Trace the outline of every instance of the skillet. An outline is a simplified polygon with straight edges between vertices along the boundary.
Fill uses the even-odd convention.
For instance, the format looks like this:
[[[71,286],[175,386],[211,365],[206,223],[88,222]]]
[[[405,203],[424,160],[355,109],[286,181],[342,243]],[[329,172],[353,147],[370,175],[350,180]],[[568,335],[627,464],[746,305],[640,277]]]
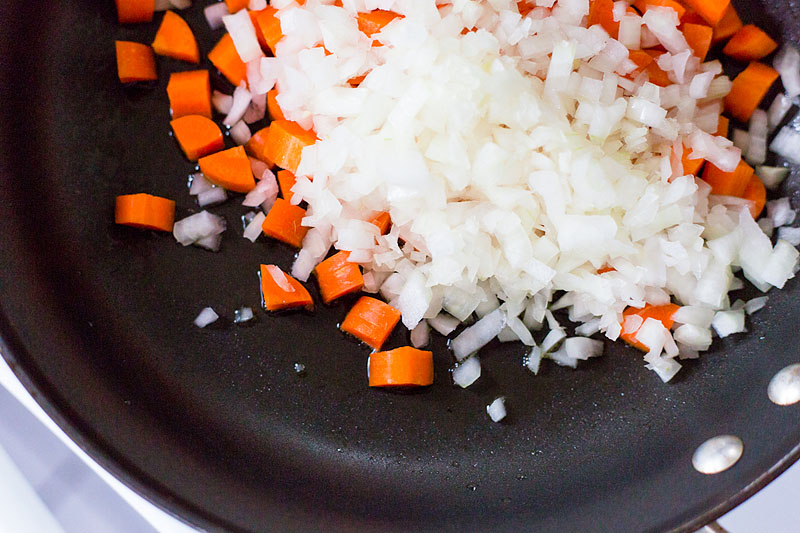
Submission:
[[[188,67],[159,58],[160,81],[152,87],[123,89],[116,80],[113,39],[150,42],[159,23],[117,27],[113,2],[81,0],[39,3],[8,0],[0,4],[0,166],[0,350],[21,380],[53,419],[95,459],[148,499],[189,522],[213,531],[317,530],[691,531],[723,514],[769,482],[800,456],[800,408],[773,406],[765,392],[773,373],[800,358],[795,317],[800,316],[800,285],[794,279],[748,322],[750,332],[720,341],[698,361],[689,363],[668,386],[642,367],[641,354],[624,346],[607,346],[606,355],[572,370],[545,363],[538,377],[521,368],[522,346],[492,344],[482,352],[484,376],[466,391],[452,387],[448,370],[452,362],[441,337],[434,340],[435,385],[414,395],[368,390],[363,373],[368,351],[336,332],[348,303],[277,317],[261,314],[250,328],[232,324],[234,308],[259,305],[257,264],[270,261],[288,269],[293,251],[271,242],[250,243],[236,236],[242,208],[234,201],[216,209],[229,223],[220,254],[179,246],[169,237],[112,225],[114,196],[141,191],[178,199],[178,218],[197,211],[184,186],[191,169],[168,134],[166,74]],[[744,18],[795,44],[800,34],[798,4],[782,0],[735,4]],[[711,477],[692,469],[691,454],[705,439],[725,432],[741,437],[746,451],[733,469]],[[210,31],[197,8],[184,12],[205,54],[221,34]],[[507,396],[509,415],[502,425],[490,423],[484,409],[498,394]],[[208,304],[224,316],[214,327],[198,331],[191,320]],[[781,192],[799,201],[794,170]],[[407,343],[406,333],[397,329],[386,346]],[[304,376],[294,371],[296,361],[307,366]]]

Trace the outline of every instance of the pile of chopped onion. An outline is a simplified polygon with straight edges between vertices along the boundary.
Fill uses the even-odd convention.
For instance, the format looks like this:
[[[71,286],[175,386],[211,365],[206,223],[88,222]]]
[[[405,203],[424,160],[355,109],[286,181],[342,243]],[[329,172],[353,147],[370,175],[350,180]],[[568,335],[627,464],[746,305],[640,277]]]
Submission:
[[[655,319],[639,320],[636,340],[649,348],[645,363],[666,382],[682,367],[676,360],[695,357],[710,346],[713,332],[721,337],[744,330],[744,315],[764,305],[760,300],[733,306],[727,293],[741,287],[737,272],[762,291],[784,286],[797,269],[799,235],[790,231],[773,246],[768,233],[787,222],[786,206],[776,206],[764,224],[753,221],[746,200],[709,195],[710,186],[683,171],[680,155],[705,159],[724,171],[733,171],[743,154],[756,166],[765,163],[768,131],[779,123],[791,105],[780,99],[768,113],[759,111],[735,143],[714,134],[730,82],[717,61],[698,62],[679,30],[674,10],[651,6],[643,17],[621,13],[620,41],[613,39],[599,26],[585,27],[589,0],[559,0],[552,9],[536,8],[522,18],[513,0],[457,1],[441,7],[427,1],[345,1],[342,9],[319,0],[274,0],[283,35],[272,58],[263,56],[246,11],[221,18],[247,67],[248,85],[237,88],[232,98],[217,94],[214,100],[238,143],[250,138],[245,123],[263,116],[264,94],[275,86],[284,117],[316,132],[319,142],[303,150],[292,202],[309,205],[303,224],[310,228],[291,273],[303,281],[332,248],[350,251],[350,260],[363,266],[366,291],[377,292],[400,312],[416,346],[427,343],[430,328],[446,336],[478,317],[450,343],[458,363],[452,379],[464,388],[481,376],[477,352],[491,340],[520,341],[531,348],[525,364],[535,373],[544,357],[566,367],[602,354],[602,342],[586,338],[599,333],[615,341],[623,331],[623,309],[676,302],[681,305],[673,332]],[[641,42],[666,48],[658,63],[674,84],[662,88],[648,82],[644,73],[632,79],[624,76],[636,70],[627,50]],[[371,39],[359,30],[354,14],[377,7],[402,14]],[[269,207],[278,191],[269,170],[244,205]],[[800,151],[800,133],[786,128],[772,142],[772,150],[794,159]],[[792,49],[779,56],[790,97],[796,95],[798,53]],[[207,218],[185,229],[183,242],[199,244],[211,230]],[[390,212],[392,225],[387,235],[378,235],[369,220],[378,212]],[[561,309],[577,327],[571,337],[551,313]],[[248,226],[246,237],[255,239],[263,213]],[[778,169],[765,182],[777,185],[782,177]],[[216,5],[206,9],[210,22],[217,22]],[[545,329],[538,344],[531,332]],[[358,87],[347,81],[365,75]]]

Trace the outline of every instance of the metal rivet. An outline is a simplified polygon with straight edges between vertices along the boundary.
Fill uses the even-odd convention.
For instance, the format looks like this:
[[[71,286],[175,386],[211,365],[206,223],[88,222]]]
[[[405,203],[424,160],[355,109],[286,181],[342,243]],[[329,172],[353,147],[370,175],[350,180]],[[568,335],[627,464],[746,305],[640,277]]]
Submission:
[[[738,437],[731,435],[720,435],[707,440],[698,447],[692,457],[692,463],[695,469],[704,474],[715,474],[726,470],[735,464],[741,456],[744,448],[743,443]]]
[[[790,405],[800,401],[800,364],[792,364],[779,371],[771,380],[768,386],[768,396],[771,401],[778,405]]]

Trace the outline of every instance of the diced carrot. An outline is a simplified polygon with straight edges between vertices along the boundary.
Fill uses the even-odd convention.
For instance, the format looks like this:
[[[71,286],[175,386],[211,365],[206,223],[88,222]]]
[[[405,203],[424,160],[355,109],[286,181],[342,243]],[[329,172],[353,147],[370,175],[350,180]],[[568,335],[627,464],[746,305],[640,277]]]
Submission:
[[[688,157],[692,150],[684,145],[682,154],[681,161],[683,167],[684,175],[690,175],[698,176],[700,170],[705,162],[705,159],[701,158],[697,159],[691,159]]]
[[[728,118],[723,115],[720,115],[718,121],[718,125],[717,129],[715,133],[716,136],[727,137],[729,130],[729,124],[730,122]]]
[[[733,80],[730,92],[724,99],[725,109],[735,118],[743,122],[748,121],[753,112],[758,106],[779,75],[777,71],[771,67],[759,62],[752,62]]]
[[[668,74],[658,66],[657,62],[658,58],[665,52],[656,50],[649,49],[644,51],[653,57],[653,61],[648,64],[646,68],[650,82],[661,87],[665,87],[672,84],[672,82],[669,78]]]
[[[736,33],[743,25],[742,21],[739,17],[737,12],[733,5],[729,5],[720,21],[714,27],[712,42],[712,44],[716,44],[727,39]]]
[[[432,352],[420,350],[409,346],[404,346],[393,350],[373,353],[369,356],[368,378],[370,387],[395,387],[428,386],[432,384],[434,376]]]
[[[630,73],[628,77],[632,79],[639,75],[644,70],[654,61],[653,56],[642,50],[629,50],[629,59],[637,65],[637,69]]]
[[[517,3],[517,7],[520,14],[523,17],[527,16],[536,6],[534,2],[530,2],[527,0],[519,0]],[[447,4],[436,6],[440,9],[442,8]]]
[[[285,119],[281,109],[276,99],[278,95],[277,89],[273,89],[267,92],[267,108],[270,115],[273,120],[281,120]]]
[[[684,37],[692,50],[693,50],[694,56],[698,58],[701,62],[704,61],[711,45],[713,29],[706,25],[684,23],[683,28]]]
[[[231,191],[245,193],[256,187],[250,161],[241,145],[236,147],[209,155],[199,159],[199,167],[208,180],[219,186]]]
[[[737,31],[727,43],[723,49],[724,54],[741,61],[755,61],[763,58],[777,49],[777,43],[758,27],[753,25],[745,25]]]
[[[724,172],[714,165],[710,163],[705,167],[702,177],[711,187],[712,194],[742,197],[754,173],[754,169],[743,160],[741,160],[735,170],[731,172]]]
[[[349,252],[340,251],[317,265],[314,270],[318,283],[323,302],[327,304],[343,296],[360,290],[364,284],[364,280],[359,265],[348,261]]]
[[[615,21],[613,15],[613,0],[592,0],[590,3],[590,8],[587,25],[590,26],[600,24],[612,38],[617,39],[619,30],[619,22]]]
[[[257,15],[260,11],[249,10],[248,13],[254,28],[257,39],[262,51],[268,49],[268,46],[263,34],[258,24]]]
[[[340,327],[341,330],[354,336],[373,348],[379,350],[401,318],[401,312],[386,303],[371,297],[362,296],[351,309],[346,316]]]
[[[228,8],[228,12],[232,14],[247,8],[249,4],[249,0],[224,0],[227,7]]]
[[[176,72],[171,74],[167,87],[167,93],[169,98],[171,115],[173,119],[189,115],[200,115],[210,119],[212,114],[210,79],[208,71],[204,70]]]
[[[684,15],[680,19],[681,24],[694,24],[707,25],[707,23],[697,12],[692,9],[687,9]]]
[[[175,202],[161,197],[142,193],[117,196],[115,210],[115,223],[139,228],[171,232],[174,224]]]
[[[391,219],[389,213],[385,212],[380,212],[371,219],[370,222],[371,223],[378,227],[381,235],[385,234],[388,232],[391,225]]]
[[[744,199],[752,201],[754,205],[750,206],[750,211],[755,221],[764,209],[766,202],[766,187],[757,175],[753,174],[742,196]]]
[[[608,265],[605,265],[597,270],[597,274],[600,275],[609,272],[613,272],[617,270],[615,268]]]
[[[348,80],[348,84],[353,87],[357,87],[363,82],[366,77],[366,73],[365,75],[362,75],[354,77]]]
[[[293,194],[291,190],[296,182],[296,177],[291,171],[285,170],[279,170],[276,175],[280,190],[284,199],[290,202],[292,201]]]
[[[128,23],[151,22],[154,14],[155,0],[115,0],[117,9],[118,19],[119,23]]]
[[[303,208],[292,204],[284,198],[277,198],[262,224],[262,230],[265,235],[279,240],[297,248],[302,247],[302,241],[309,229],[308,227],[302,225],[302,220],[305,216],[306,212]]]
[[[122,83],[127,83],[143,81],[151,81],[157,79],[155,60],[152,49],[148,46],[140,43],[125,41],[116,41],[116,53],[118,77]]]
[[[308,292],[301,283],[274,265],[265,265],[260,265],[261,288],[264,305],[268,311],[276,311],[293,308],[302,307],[309,309],[313,308],[313,300]]]
[[[271,6],[257,12],[255,17],[256,21],[256,26],[260,31],[270,50],[274,53],[278,42],[283,38],[280,21],[276,16],[277,10]]]
[[[626,308],[623,313],[623,320],[631,315],[638,315],[644,320],[651,318],[660,321],[666,329],[670,329],[674,323],[673,318],[674,313],[680,308],[677,304],[656,305],[646,304],[642,309],[631,307]],[[646,352],[649,351],[647,347],[636,340],[635,338],[639,328],[634,331],[630,331],[621,333],[620,338],[632,346]]]
[[[164,17],[152,44],[155,53],[192,63],[199,63],[200,57],[199,49],[195,38],[190,28],[183,18],[169,10],[165,12]]]
[[[358,12],[357,17],[358,29],[369,37],[376,33],[380,32],[383,28],[398,17],[402,18],[403,16],[395,12],[382,10],[375,10],[368,12]]]
[[[268,160],[273,162],[280,167],[291,171],[296,174],[301,157],[303,148],[316,143],[316,137],[313,131],[305,130],[295,122],[284,120],[273,120],[268,127],[265,150],[265,155]]]
[[[727,9],[730,4],[730,0],[686,0],[686,4],[697,12],[706,22],[712,26],[716,26],[722,19]]]
[[[223,149],[224,145],[222,132],[215,122],[205,117],[198,115],[187,115],[171,121],[170,125],[179,144],[189,160],[195,161],[199,158]]]
[[[267,158],[266,154],[267,150],[268,131],[268,127],[265,127],[252,134],[251,138],[245,145],[246,152],[253,157],[268,164],[271,169],[275,164]]]
[[[677,14],[679,19],[682,18],[686,11],[685,7],[679,3],[673,0],[636,0],[633,4],[643,15],[650,7],[668,7],[673,9]]]
[[[246,73],[246,65],[241,59],[236,50],[232,39],[230,35],[226,33],[208,54],[208,58],[211,62],[233,85],[238,86],[247,80]]]

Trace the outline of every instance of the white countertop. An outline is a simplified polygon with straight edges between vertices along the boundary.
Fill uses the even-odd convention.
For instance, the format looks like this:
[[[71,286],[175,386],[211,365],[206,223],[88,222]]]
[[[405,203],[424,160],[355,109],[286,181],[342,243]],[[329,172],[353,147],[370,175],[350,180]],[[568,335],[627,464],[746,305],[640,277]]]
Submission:
[[[142,498],[103,469],[75,444],[45,413],[24,388],[2,358],[0,359],[0,481],[0,515],[5,529],[22,533],[65,533],[89,531],[114,531],[118,533],[141,533],[152,531],[163,533],[194,533],[198,530],[183,523]],[[800,461],[750,499],[720,519],[718,523],[731,533],[798,533],[800,527]]]

